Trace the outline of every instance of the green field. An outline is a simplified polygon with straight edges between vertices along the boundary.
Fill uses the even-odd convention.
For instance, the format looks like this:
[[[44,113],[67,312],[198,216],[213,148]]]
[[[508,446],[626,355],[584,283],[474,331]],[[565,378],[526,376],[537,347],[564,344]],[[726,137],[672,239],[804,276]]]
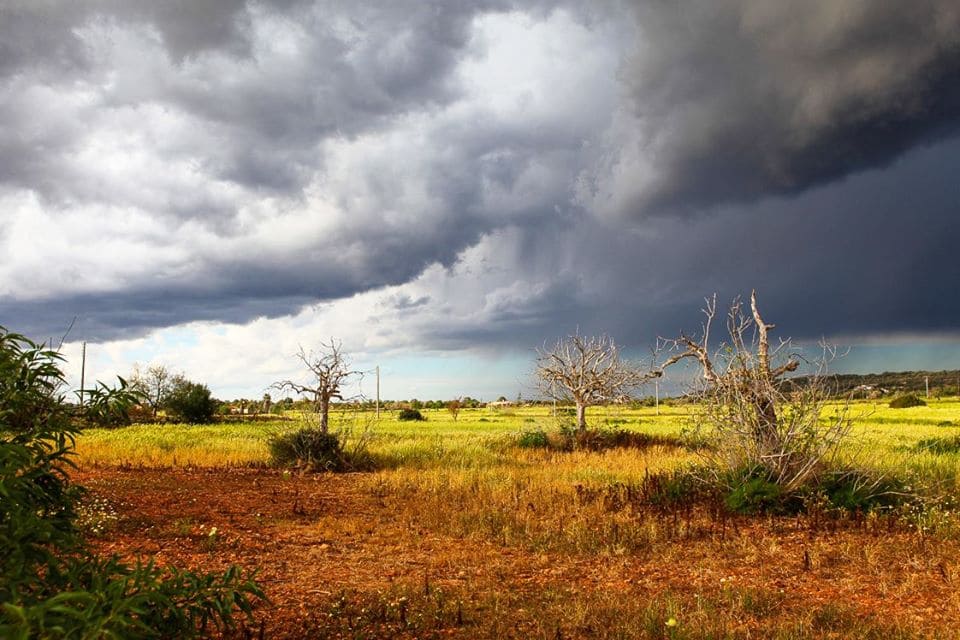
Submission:
[[[371,413],[342,412],[332,415],[333,430],[343,429],[351,441],[363,436],[382,469],[480,469],[505,466],[525,468],[551,454],[519,449],[516,441],[525,431],[556,431],[565,418],[553,416],[550,407],[526,407],[507,409],[463,409],[455,422],[446,410],[425,410],[426,422],[399,422],[394,412],[383,412],[379,420]],[[271,436],[298,428],[306,422],[293,414],[290,419],[262,422],[191,425],[184,424],[138,425],[116,429],[88,429],[78,438],[77,451],[82,465],[149,467],[212,467],[262,465],[269,461],[267,442]],[[891,410],[885,403],[862,401],[848,407],[854,427],[843,453],[863,465],[941,488],[956,489],[960,454],[927,452],[917,445],[924,440],[960,436],[960,402],[957,398],[931,399],[928,406]],[[661,406],[658,414],[653,408],[593,407],[588,415],[592,427],[624,429],[658,435],[679,435],[688,428],[690,412],[696,409],[687,405]],[[600,452],[584,452],[551,457],[563,460],[564,472],[580,480],[592,478],[602,482],[635,480],[649,469],[634,463],[635,455],[625,449]],[[671,467],[694,459],[696,454],[680,449],[663,450],[656,467]],[[839,404],[826,407],[828,414],[843,408]]]
[[[900,480],[916,498],[898,511],[863,514],[812,510],[796,516],[721,513],[707,503],[684,506],[637,496],[649,480],[700,461],[696,447],[679,446],[696,405],[664,405],[660,410],[594,406],[587,415],[592,428],[622,429],[667,437],[646,446],[564,450],[521,447],[522,434],[540,431],[556,433],[562,423],[548,407],[462,410],[456,422],[446,410],[425,410],[426,422],[399,422],[395,413],[337,413],[331,423],[354,444],[362,438],[376,462],[376,471],[344,474],[287,472],[269,468],[269,438],[312,422],[302,415],[268,422],[146,425],[84,431],[76,441],[80,472],[100,496],[119,506],[120,549],[152,549],[210,569],[232,557],[261,572],[278,607],[262,614],[277,637],[644,638],[785,638],[854,637],[939,638],[960,620],[960,596],[952,583],[960,569],[960,518],[952,506],[960,492],[960,400],[932,398],[926,407],[891,409],[881,402],[859,402],[849,407],[854,426],[841,451],[846,461]],[[222,546],[209,543],[212,529],[225,537]],[[936,452],[920,445],[933,440],[944,444]],[[113,532],[101,536],[114,549]],[[842,408],[831,404],[824,415]]]

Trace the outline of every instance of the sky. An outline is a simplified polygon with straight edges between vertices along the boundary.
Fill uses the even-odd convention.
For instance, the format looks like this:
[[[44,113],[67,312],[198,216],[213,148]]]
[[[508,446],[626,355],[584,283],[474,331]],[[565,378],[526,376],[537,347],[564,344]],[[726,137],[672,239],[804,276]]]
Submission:
[[[87,379],[109,380],[139,365],[162,363],[208,385],[219,398],[260,397],[273,381],[302,375],[293,354],[336,338],[359,371],[381,367],[384,398],[533,396],[536,349],[574,331],[611,334],[630,356],[644,357],[658,337],[698,332],[705,295],[723,302],[756,289],[764,317],[802,346],[825,338],[850,350],[834,369],[854,372],[960,368],[960,4],[950,0],[885,3],[857,0],[774,3],[764,0],[432,1],[184,0],[0,0],[0,325],[39,340],[62,341],[71,384],[78,385],[81,343],[87,343]],[[357,389],[372,395],[369,373]]]

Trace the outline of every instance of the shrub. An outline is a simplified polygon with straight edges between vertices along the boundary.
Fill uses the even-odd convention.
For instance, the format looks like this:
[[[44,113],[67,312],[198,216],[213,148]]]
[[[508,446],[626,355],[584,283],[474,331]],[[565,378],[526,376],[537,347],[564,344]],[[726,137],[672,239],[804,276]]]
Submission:
[[[368,438],[366,434],[354,439],[350,446],[345,446],[348,440],[346,431],[338,433],[327,432],[318,427],[306,427],[296,431],[271,437],[268,442],[271,458],[271,463],[275,466],[292,466],[311,471],[329,471],[334,472],[370,470],[376,467],[376,461],[368,450]]]
[[[788,508],[788,504],[798,505],[797,500],[787,500],[783,490],[781,486],[762,475],[758,476],[748,475],[741,479],[725,497],[725,504],[729,510],[738,513],[785,512],[792,512],[796,510]]]
[[[668,447],[684,447],[688,444],[682,439],[674,436],[650,434],[623,429],[608,428],[606,429],[594,429],[572,434],[574,448],[592,450],[596,451],[613,448],[625,448],[646,449],[657,446]]]
[[[825,503],[829,506],[839,510],[868,512],[876,509],[893,507],[904,502],[908,495],[903,484],[895,479],[870,473],[857,469],[837,469],[817,475],[816,480],[789,492],[772,480],[762,466],[729,474],[723,481],[727,487],[724,503],[728,510],[739,513],[760,513],[793,514],[804,511],[811,501]]]
[[[860,470],[837,470],[824,477],[819,487],[819,492],[826,496],[832,506],[851,511],[869,511],[879,508],[893,507],[901,503],[908,497],[903,483],[893,478],[873,475]]]
[[[517,446],[523,448],[550,448],[550,441],[546,432],[538,429],[539,430],[531,430],[522,432],[518,438],[517,442]]]
[[[338,434],[326,432],[314,427],[308,427],[296,431],[275,436],[268,441],[272,464],[279,466],[301,466],[311,470],[320,470],[337,471],[343,469],[343,447]]]
[[[698,340],[682,335],[673,343],[679,352],[667,359],[666,364],[690,357],[699,363],[699,386],[689,397],[698,401],[698,407],[691,415],[695,434],[708,438],[713,445],[700,450],[706,463],[718,477],[745,469],[763,469],[761,476],[778,485],[788,495],[815,481],[827,461],[834,457],[851,427],[846,404],[827,415],[825,409],[832,396],[833,383],[826,375],[827,367],[836,354],[836,350],[824,343],[822,358],[812,361],[790,352],[790,340],[782,340],[771,349],[768,331],[775,326],[762,319],[754,292],[750,296],[749,313],[739,298],[734,300],[727,315],[728,342],[712,349],[709,344],[710,327],[717,314],[715,297],[707,301],[703,331]],[[814,368],[801,385],[786,375],[797,371],[803,362]]]
[[[922,406],[926,406],[927,403],[914,394],[906,394],[897,397],[890,401],[889,406],[891,408],[906,408]]]
[[[425,421],[426,419],[417,408],[404,408],[399,411],[398,420],[403,421]]]
[[[76,506],[84,490],[68,481],[76,429],[71,423],[69,409],[58,390],[65,382],[60,366],[62,356],[0,327],[0,493],[3,497],[0,526],[0,638],[197,637],[211,623],[221,630],[235,626],[234,615],[238,610],[250,617],[254,599],[264,597],[258,585],[232,566],[224,574],[202,574],[145,564],[126,565],[116,556],[102,558],[93,554],[80,534]]]
[[[165,407],[171,413],[179,419],[187,423],[203,424],[211,422],[218,407],[217,401],[212,398],[210,390],[203,384],[182,380],[177,383],[171,391],[167,399]]]

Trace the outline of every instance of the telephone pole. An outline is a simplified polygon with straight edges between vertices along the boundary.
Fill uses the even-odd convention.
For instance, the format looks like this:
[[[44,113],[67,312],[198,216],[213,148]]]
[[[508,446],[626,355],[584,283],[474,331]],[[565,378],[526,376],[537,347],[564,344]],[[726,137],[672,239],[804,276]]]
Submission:
[[[376,417],[379,421],[380,415],[380,367],[378,364],[376,367]]]
[[[79,397],[79,404],[81,409],[83,408],[84,402],[85,369],[86,351],[86,346],[87,344],[85,340],[82,344],[82,353],[81,376],[81,381]]]

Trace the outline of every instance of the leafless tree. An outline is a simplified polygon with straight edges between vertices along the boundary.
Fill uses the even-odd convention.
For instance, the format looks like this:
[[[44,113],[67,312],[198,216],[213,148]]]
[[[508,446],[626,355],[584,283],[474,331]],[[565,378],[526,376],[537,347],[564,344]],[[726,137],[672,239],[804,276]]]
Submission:
[[[660,347],[674,349],[673,361],[690,357],[697,362],[700,374],[695,394],[699,401],[696,415],[697,427],[717,440],[717,445],[705,454],[715,457],[715,468],[762,467],[774,482],[788,490],[801,486],[822,468],[823,463],[837,453],[837,445],[849,432],[850,424],[846,410],[840,410],[823,422],[823,408],[831,396],[827,367],[837,354],[835,348],[821,342],[821,354],[814,360],[805,359],[792,349],[791,340],[781,340],[772,347],[769,332],[775,328],[761,317],[754,290],[751,294],[749,316],[744,310],[740,298],[735,299],[727,315],[728,341],[712,353],[709,344],[711,327],[717,313],[715,296],[707,299],[702,334],[698,339],[683,335],[677,339],[663,342]],[[803,363],[812,367],[812,372],[801,380],[788,379],[787,374],[797,371]]]
[[[462,406],[462,398],[458,397],[446,403],[446,408],[456,423],[460,410]]]
[[[312,400],[315,410],[320,418],[320,430],[326,434],[329,430],[329,408],[332,400],[343,400],[342,389],[349,378],[359,372],[350,369],[350,365],[342,351],[342,342],[332,339],[327,343],[321,342],[318,352],[308,352],[301,347],[296,357],[305,365],[311,374],[312,380],[306,383],[301,383],[291,380],[284,380],[275,383],[270,387],[285,392],[291,391],[296,394],[306,396]]]
[[[636,389],[649,380],[661,376],[665,367],[679,359],[675,357],[654,370],[644,371],[621,359],[619,350],[612,338],[606,335],[586,337],[578,333],[559,339],[553,347],[538,349],[537,372],[541,394],[560,401],[573,401],[576,407],[577,428],[582,433],[587,429],[586,410],[589,406],[622,401],[630,396]]]
[[[175,376],[163,365],[151,365],[143,372],[138,365],[134,365],[134,370],[129,379],[129,385],[131,389],[143,395],[151,409],[153,417],[157,418],[157,413],[173,386]]]

